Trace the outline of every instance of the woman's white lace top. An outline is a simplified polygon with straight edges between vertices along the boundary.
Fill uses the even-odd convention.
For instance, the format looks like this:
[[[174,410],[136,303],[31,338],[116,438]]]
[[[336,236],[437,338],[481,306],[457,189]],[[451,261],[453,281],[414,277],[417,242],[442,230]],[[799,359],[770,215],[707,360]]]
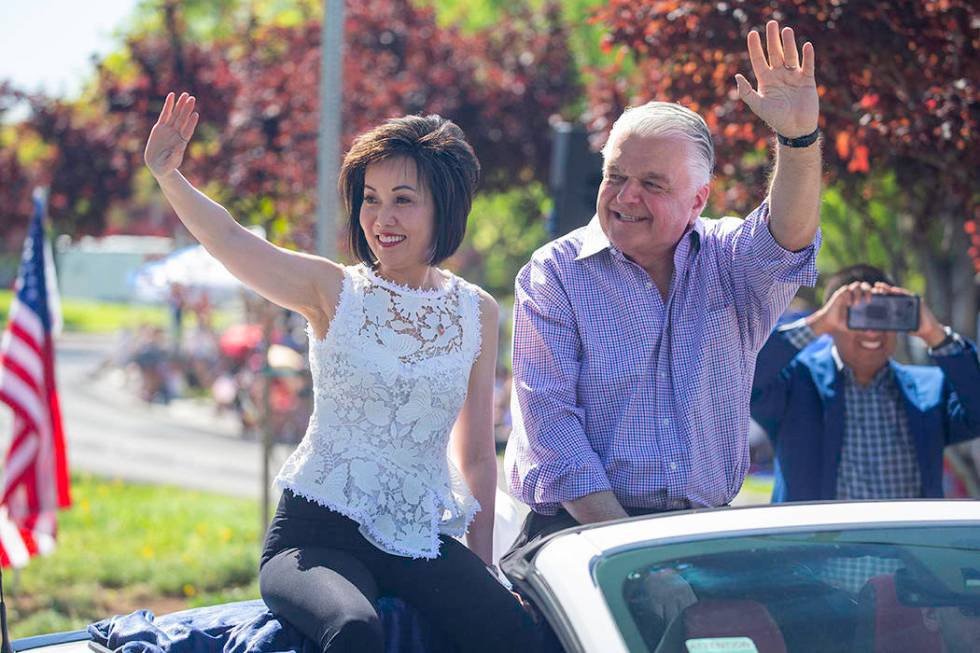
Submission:
[[[471,368],[479,352],[481,343],[479,297],[476,287],[451,274],[444,288],[430,291],[408,289],[380,277],[364,264],[345,268],[343,287],[335,315],[323,340],[310,333],[310,363],[315,397],[313,413],[305,436],[275,478],[278,486],[358,521],[362,535],[385,552],[429,559],[438,556],[439,534],[462,536],[480,506],[447,456],[449,434],[465,400]]]

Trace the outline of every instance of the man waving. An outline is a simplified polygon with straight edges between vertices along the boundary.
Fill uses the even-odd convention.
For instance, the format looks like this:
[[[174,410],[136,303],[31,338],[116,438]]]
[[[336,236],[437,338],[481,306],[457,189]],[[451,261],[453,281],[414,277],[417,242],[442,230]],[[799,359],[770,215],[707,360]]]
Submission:
[[[652,102],[626,111],[615,123],[603,152],[603,176],[594,217],[588,225],[539,249],[516,279],[514,349],[514,424],[505,462],[512,492],[532,508],[516,547],[521,547],[564,527],[625,517],[630,514],[728,504],[739,490],[748,466],[749,401],[756,355],[799,285],[816,282],[821,166],[813,45],[806,43],[799,52],[793,30],[771,21],[766,27],[766,52],[756,31],[748,35],[748,50],[757,86],[737,74],[738,94],[772,130],[776,141],[774,173],[768,195],[746,219],[708,220],[700,217],[709,196],[714,158],[713,141],[703,118],[676,103]]]

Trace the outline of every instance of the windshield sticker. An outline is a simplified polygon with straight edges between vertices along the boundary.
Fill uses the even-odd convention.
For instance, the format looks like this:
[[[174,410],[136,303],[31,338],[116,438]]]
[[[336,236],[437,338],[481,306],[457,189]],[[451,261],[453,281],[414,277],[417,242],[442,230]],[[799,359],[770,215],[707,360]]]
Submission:
[[[758,653],[758,650],[752,640],[747,637],[724,637],[722,638],[702,638],[686,640],[686,646],[688,653]]]

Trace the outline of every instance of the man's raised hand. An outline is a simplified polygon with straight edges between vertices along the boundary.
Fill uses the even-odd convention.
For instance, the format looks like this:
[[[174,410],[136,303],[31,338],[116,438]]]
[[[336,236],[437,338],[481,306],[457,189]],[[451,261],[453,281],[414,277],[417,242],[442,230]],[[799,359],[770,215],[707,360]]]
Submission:
[[[175,95],[172,91],[167,96],[158,120],[151,130],[144,154],[144,160],[154,176],[159,178],[176,170],[182,162],[184,152],[198,122],[199,114],[194,111],[195,98],[185,92],[175,101]]]
[[[742,74],[735,75],[739,95],[752,111],[770,126],[777,133],[790,139],[810,134],[818,128],[819,103],[814,74],[814,49],[809,41],[802,46],[802,60],[799,55],[793,30],[787,26],[780,31],[778,23],[773,19],[766,24],[767,57],[763,50],[759,34],[754,30],[748,34],[747,41],[749,57],[758,86],[755,90]]]

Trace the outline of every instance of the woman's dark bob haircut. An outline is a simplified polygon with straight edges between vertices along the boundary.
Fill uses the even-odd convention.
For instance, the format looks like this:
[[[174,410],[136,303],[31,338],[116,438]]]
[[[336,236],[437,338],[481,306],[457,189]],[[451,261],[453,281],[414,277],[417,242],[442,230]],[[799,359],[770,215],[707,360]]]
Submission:
[[[338,183],[348,216],[349,243],[353,256],[374,267],[376,261],[360,225],[359,217],[364,195],[365,173],[368,165],[401,156],[414,161],[420,184],[429,190],[434,203],[434,233],[429,265],[437,265],[452,255],[463,239],[475,189],[479,179],[480,165],[462,130],[452,122],[437,115],[409,116],[390,119],[373,129],[358,136],[343,160]]]

